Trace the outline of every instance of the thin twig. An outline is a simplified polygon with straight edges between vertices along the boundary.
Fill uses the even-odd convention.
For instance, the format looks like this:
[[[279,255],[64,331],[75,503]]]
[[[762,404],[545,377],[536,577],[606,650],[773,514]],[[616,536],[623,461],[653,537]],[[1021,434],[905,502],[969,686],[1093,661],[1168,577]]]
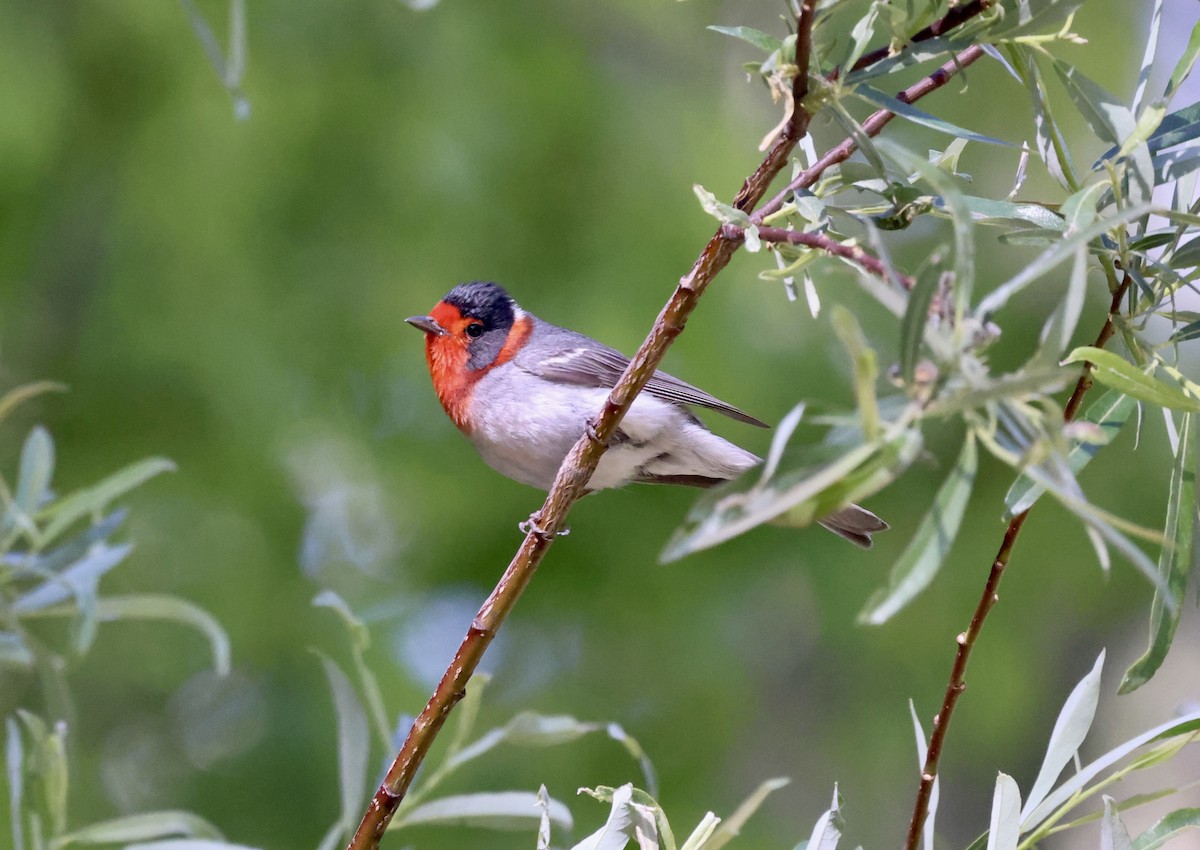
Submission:
[[[994,5],[995,0],[970,0],[972,1],[950,8],[945,16],[917,33],[907,43],[912,44],[941,36],[962,23],[980,14]],[[852,65],[851,72],[865,68],[893,55],[890,44],[864,54]]]
[[[773,198],[756,211],[751,217],[752,223],[759,224],[782,208],[791,194],[798,189],[806,189],[816,183],[827,169],[848,159],[858,148],[857,142],[851,137],[847,137],[843,142],[831,149],[815,163],[801,173]],[[943,86],[956,74],[985,55],[983,47],[976,45],[965,49],[925,78],[897,94],[896,98],[905,104],[910,104]],[[861,126],[867,136],[875,137],[896,115],[885,108],[871,114]]]
[[[767,242],[778,243],[787,243],[806,246],[847,260],[862,267],[876,276],[886,280],[894,280],[907,290],[911,290],[915,285],[915,280],[912,276],[900,274],[858,245],[845,244],[823,233],[788,230],[781,228],[759,226],[757,230],[760,239]],[[745,240],[745,230],[735,225],[727,224],[722,227],[722,232],[727,239]]]
[[[536,520],[494,590],[481,607],[430,700],[414,722],[403,745],[374,796],[346,850],[374,850],[450,711],[465,694],[466,685],[486,650],[534,574],[555,536],[561,532],[572,505],[580,498],[608,443],[635,397],[651,377],[712,279],[723,269],[742,242],[727,237],[720,227],[680,282],[589,428],[564,460]],[[799,139],[806,134],[811,115],[802,106],[808,91],[808,69],[811,62],[811,34],[816,0],[803,0],[797,23],[797,73],[793,81],[794,115],[753,174],[744,183],[732,205],[744,211],[753,210],[785,164]],[[979,57],[964,54],[900,95],[909,103],[944,85],[948,78]],[[876,135],[887,121],[881,121],[867,131]],[[852,146],[842,159],[854,152]]]
[[[966,688],[965,673],[970,656],[987,616],[999,599],[997,590],[1015,544],[1033,506],[1011,518],[990,570],[983,592],[966,631],[957,636],[955,658],[940,712],[935,717],[904,850],[916,850],[927,815],[929,802],[950,721],[959,698]],[[1114,293],[1106,319],[1093,346],[1102,349],[1115,332],[1114,318],[1121,310],[1121,303],[1133,279],[1127,273]],[[1076,417],[1084,397],[1093,384],[1092,363],[1084,363],[1082,372],[1064,410],[1064,422],[1071,422]]]

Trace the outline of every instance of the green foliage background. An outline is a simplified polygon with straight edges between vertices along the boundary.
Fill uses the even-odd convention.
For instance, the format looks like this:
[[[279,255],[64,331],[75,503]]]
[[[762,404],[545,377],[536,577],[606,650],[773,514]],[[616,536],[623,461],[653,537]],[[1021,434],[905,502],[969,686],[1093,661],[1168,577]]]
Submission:
[[[739,71],[750,49],[703,27],[741,22],[778,32],[778,2],[445,3],[426,13],[386,0],[345,5],[257,2],[248,8],[250,120],[239,122],[178,3],[53,4],[0,0],[0,386],[46,377],[69,384],[67,395],[42,397],[0,427],[0,462],[8,472],[32,423],[45,423],[57,440],[62,492],[151,453],[175,459],[180,469],[128,498],[135,555],[105,587],[172,592],[208,607],[231,633],[236,673],[229,684],[212,681],[204,642],[179,628],[133,624],[106,625],[96,651],[74,670],[75,821],[81,825],[121,811],[181,807],[204,813],[237,842],[277,848],[314,846],[338,811],[333,707],[312,645],[344,658],[347,640],[335,617],[308,604],[321,587],[334,587],[372,624],[372,656],[390,711],[415,713],[519,540],[515,524],[541,503],[539,494],[492,473],[444,417],[428,384],[419,334],[403,324],[461,279],[498,279],[529,309],[631,352],[714,226],[691,193],[697,181],[727,199],[757,162],[756,143],[778,118],[763,90]],[[958,440],[947,434],[948,455],[933,454],[869,505],[899,528],[865,554],[824,533],[764,529],[667,568],[656,557],[695,494],[651,487],[585,499],[484,666],[495,672],[481,725],[499,724],[522,707],[618,722],[645,746],[661,774],[663,805],[682,829],[711,808],[725,813],[766,777],[794,777],[749,827],[745,846],[792,846],[841,784],[852,841],[894,847],[906,825],[917,775],[907,699],[928,719],[938,706],[954,648],[1004,528],[999,517],[1010,474],[986,457],[960,540],[940,582],[897,618],[878,630],[853,623],[945,475]],[[1080,528],[1047,499],[1030,522],[979,650],[945,758],[941,833],[960,846],[983,830],[996,769],[1029,782],[1061,699],[1106,644],[1114,672],[1140,652],[1150,586],[1120,561],[1105,581]],[[772,422],[802,399],[831,408],[852,404],[848,368],[827,321],[755,277],[765,259],[741,255],[713,288],[668,360],[669,370]],[[599,739],[548,751],[497,750],[449,790],[547,786],[561,800],[581,786],[636,780],[635,768],[617,745]],[[1081,478],[1096,503],[1139,522],[1159,526],[1169,462],[1155,421],[1133,455],[1131,428]],[[974,130],[1018,141],[1032,136],[1024,92],[994,63],[982,62],[924,106]],[[1146,26],[1140,3],[1091,0],[1074,27],[1091,41],[1070,58],[1119,95],[1131,90]],[[1185,634],[1155,684],[1107,709],[1128,733],[1164,718],[1189,691]],[[841,270],[817,281],[823,299],[849,304],[886,357],[894,357],[895,333]],[[409,835],[416,846],[532,847],[533,837],[425,830]],[[990,188],[1011,181],[1015,155],[972,145],[961,166]],[[1040,326],[1009,310],[994,360],[1017,362]],[[41,708],[37,681],[0,673],[0,709]],[[761,454],[770,435],[719,420],[712,426]],[[983,255],[980,286],[1004,279],[1015,260]],[[588,800],[574,805],[581,836],[605,811]],[[928,252],[927,229],[902,236],[901,256]],[[1094,337],[1107,298],[1098,293],[1078,340]],[[223,33],[225,3],[198,8]],[[841,138],[836,126],[814,126],[819,146]],[[1050,185],[1036,173],[1024,193]],[[922,140],[910,126],[886,132]]]

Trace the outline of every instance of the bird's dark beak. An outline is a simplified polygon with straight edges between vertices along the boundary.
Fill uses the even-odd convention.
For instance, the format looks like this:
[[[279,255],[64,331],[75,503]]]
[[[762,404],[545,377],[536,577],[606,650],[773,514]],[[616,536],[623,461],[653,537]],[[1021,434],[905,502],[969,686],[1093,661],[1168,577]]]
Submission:
[[[439,324],[432,316],[413,316],[404,320],[408,323],[430,335],[439,336],[445,336],[451,333]]]

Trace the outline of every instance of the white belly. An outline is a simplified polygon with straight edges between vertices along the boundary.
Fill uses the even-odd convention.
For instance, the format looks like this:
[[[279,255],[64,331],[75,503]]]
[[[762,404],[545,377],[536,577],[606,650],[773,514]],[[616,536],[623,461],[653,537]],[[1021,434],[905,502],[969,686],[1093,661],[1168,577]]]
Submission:
[[[603,388],[576,387],[550,383],[516,370],[496,370],[485,376],[475,388],[471,408],[475,428],[470,437],[483,459],[496,470],[517,481],[548,490],[565,456],[584,433],[586,422],[600,410],[610,390]],[[608,448],[587,486],[591,490],[619,487],[645,475],[696,475],[727,479],[758,463],[758,458],[708,431],[681,408],[644,393],[636,399],[619,427],[624,439]]]

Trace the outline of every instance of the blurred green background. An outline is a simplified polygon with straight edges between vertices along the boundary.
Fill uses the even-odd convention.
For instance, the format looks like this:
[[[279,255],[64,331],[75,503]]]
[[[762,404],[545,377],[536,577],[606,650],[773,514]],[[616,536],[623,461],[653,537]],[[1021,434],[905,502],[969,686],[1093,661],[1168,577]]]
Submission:
[[[780,2],[446,2],[423,13],[391,0],[345,4],[249,3],[248,119],[241,122],[177,2],[71,3],[0,0],[0,390],[41,377],[69,384],[67,395],[42,397],[0,427],[0,464],[9,477],[28,428],[43,422],[58,441],[60,493],[150,454],[174,458],[180,469],[128,498],[135,552],[105,589],[173,592],[209,608],[231,633],[236,674],[214,681],[203,641],[176,626],[106,625],[95,651],[74,669],[74,824],[151,808],[192,808],[248,846],[311,848],[338,814],[334,713],[313,646],[346,660],[347,637],[333,615],[309,603],[326,586],[343,594],[372,625],[372,661],[393,714],[416,713],[520,539],[515,526],[540,504],[541,494],[492,473],[445,418],[427,381],[420,335],[401,320],[430,308],[456,281],[500,280],[526,308],[631,352],[714,227],[691,193],[695,182],[728,199],[759,160],[755,145],[778,118],[763,87],[747,81],[740,64],[759,58],[749,46],[705,30],[707,24],[748,24],[779,32]],[[869,505],[897,528],[863,553],[824,533],[763,529],[667,568],[656,557],[695,494],[656,487],[606,493],[582,502],[485,662],[493,674],[482,729],[524,709],[618,722],[650,752],[676,832],[687,833],[708,808],[726,814],[764,778],[794,777],[747,828],[744,847],[793,847],[826,805],[835,781],[846,799],[850,842],[893,847],[902,840],[917,779],[908,698],[928,725],[999,538],[1006,470],[986,459],[961,539],[938,583],[884,628],[858,627],[854,617],[900,551],[958,450],[957,432],[931,433],[928,457]],[[1153,725],[1196,692],[1194,611],[1157,682],[1117,702],[1118,668],[1140,653],[1150,587],[1121,562],[1105,580],[1079,526],[1047,503],[1031,519],[972,667],[943,764],[942,836],[957,847],[984,829],[996,770],[1030,782],[1060,702],[1105,645],[1111,653],[1102,713],[1114,736]],[[712,289],[667,360],[667,369],[772,422],[803,398],[832,408],[852,403],[846,363],[827,322],[755,276],[770,258],[740,255]],[[579,838],[603,819],[601,805],[573,799],[576,787],[638,779],[618,745],[599,739],[549,751],[496,750],[448,790],[548,789],[575,809]],[[1136,454],[1128,432],[1083,477],[1102,506],[1152,526],[1160,523],[1167,473],[1160,423],[1150,423]],[[1130,93],[1147,29],[1147,3],[1091,0],[1075,23],[1090,42],[1066,55],[1118,94]],[[926,104],[951,120],[1016,142],[1033,136],[1023,92],[995,63],[981,63]],[[897,331],[844,271],[833,268],[818,281],[822,299],[849,304],[890,363]],[[1054,295],[1032,296],[1005,317],[996,362],[1018,364]],[[428,829],[398,836],[396,847],[533,847],[533,836]],[[982,194],[1009,185],[1016,162],[1011,151],[970,146],[962,161]],[[981,286],[998,284],[1024,259],[982,232]],[[37,681],[0,677],[0,708],[41,708]],[[894,234],[899,261],[918,260],[944,232]],[[771,435],[733,422],[710,424],[760,454]],[[947,141],[897,125],[888,131],[922,149]],[[204,1],[198,8],[223,35],[227,5]],[[1026,196],[1060,199],[1037,167]],[[1098,293],[1080,340],[1094,336],[1106,300]],[[819,148],[838,140],[836,126],[817,124]]]

